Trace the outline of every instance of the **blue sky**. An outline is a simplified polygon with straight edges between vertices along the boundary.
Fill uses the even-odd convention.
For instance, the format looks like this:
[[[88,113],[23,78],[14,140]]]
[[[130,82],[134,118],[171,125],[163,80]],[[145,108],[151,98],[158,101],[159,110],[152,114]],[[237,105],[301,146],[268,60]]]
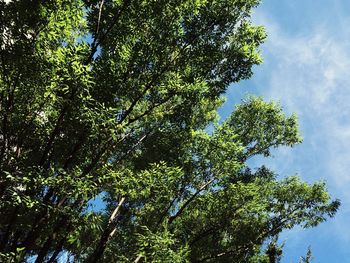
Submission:
[[[312,249],[315,263],[339,262],[344,263],[350,262],[350,74],[350,0],[265,0],[255,11],[253,17],[255,23],[265,26],[269,36],[262,48],[264,63],[254,69],[255,74],[251,79],[231,86],[228,92],[228,100],[219,113],[225,118],[234,105],[247,94],[258,94],[269,100],[278,100],[287,113],[297,113],[304,142],[296,147],[279,149],[274,154],[274,158],[256,161],[255,165],[266,164],[282,176],[297,174],[309,182],[326,180],[329,191],[333,197],[341,199],[342,205],[336,217],[311,230],[295,229],[283,233],[280,241],[286,241],[283,263],[299,262],[300,255],[304,255],[309,245]]]

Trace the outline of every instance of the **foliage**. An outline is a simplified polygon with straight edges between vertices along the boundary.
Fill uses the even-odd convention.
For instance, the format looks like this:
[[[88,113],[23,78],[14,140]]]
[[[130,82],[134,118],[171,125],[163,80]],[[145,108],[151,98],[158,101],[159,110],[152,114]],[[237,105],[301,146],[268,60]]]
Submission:
[[[302,263],[309,263],[311,262],[313,258],[311,249],[312,248],[308,247],[306,255],[301,257],[299,262]]]
[[[4,262],[54,262],[67,252],[77,262],[268,262],[281,257],[281,251],[276,239],[279,233],[294,226],[313,227],[335,214],[340,201],[332,201],[323,182],[308,184],[295,177],[280,179],[265,166],[253,171],[246,162],[254,156],[270,156],[271,149],[281,146],[293,146],[301,141],[295,116],[285,116],[279,105],[252,97],[244,100],[222,124],[218,123],[217,109],[224,102],[224,94],[228,85],[250,77],[253,66],[262,62],[258,48],[265,38],[264,28],[250,23],[251,9],[258,5],[258,0],[106,0],[0,1],[0,225],[0,260]],[[91,209],[91,204],[99,196],[102,209]],[[213,132],[207,132],[210,124]]]

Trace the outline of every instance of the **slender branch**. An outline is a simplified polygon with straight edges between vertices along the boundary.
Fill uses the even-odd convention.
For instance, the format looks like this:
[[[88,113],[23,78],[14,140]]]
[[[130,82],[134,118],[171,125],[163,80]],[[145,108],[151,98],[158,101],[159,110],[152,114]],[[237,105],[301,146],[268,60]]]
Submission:
[[[167,207],[162,213],[158,222],[157,221],[157,226],[158,226],[162,223],[168,212],[174,204],[176,201],[178,197],[177,196],[173,198],[173,199]]]
[[[103,42],[116,24],[121,16],[121,15],[126,9],[131,2],[131,0],[124,0],[124,2],[122,6],[119,11],[119,12],[116,13],[109,26],[106,30],[102,35],[97,34],[94,39],[91,45],[91,51],[85,63],[85,64],[89,64],[92,60],[98,48]],[[102,12],[102,3],[100,6],[100,12]],[[99,33],[99,29],[100,25],[98,25],[98,31]],[[100,19],[99,17],[98,24],[100,23]]]
[[[39,165],[42,166],[45,162],[47,156],[51,148],[56,137],[57,136],[58,136],[61,130],[61,126],[63,122],[65,116],[68,110],[68,104],[66,104],[62,109],[59,116],[57,120],[54,128],[43,151],[42,156],[39,162]]]
[[[90,257],[87,261],[87,262],[92,263],[96,263],[100,259],[103,254],[106,247],[109,241],[115,234],[117,229],[115,224],[116,219],[120,212],[122,206],[126,199],[126,197],[122,197],[119,201],[117,206],[112,213],[108,221],[108,223],[99,241],[97,246],[94,251]]]
[[[99,35],[100,23],[101,19],[101,15],[104,2],[104,0],[101,0],[99,8],[99,11],[97,25],[96,32],[96,36]]]
[[[63,168],[65,170],[67,169],[70,164],[74,159],[76,155],[77,155],[79,151],[82,147],[86,139],[86,136],[84,131],[79,137],[77,142],[74,146],[71,152],[70,152],[68,157],[64,163]]]
[[[160,101],[160,102],[153,105],[148,109],[143,112],[143,113],[136,117],[132,118],[128,120],[127,125],[128,125],[148,115],[153,112],[153,110],[163,105],[167,102],[172,99],[174,95],[172,95],[168,97]]]
[[[65,239],[61,239],[61,240],[56,247],[53,254],[51,256],[48,260],[47,263],[52,263],[57,262],[56,259],[60,252],[62,251],[63,247],[63,246]]]
[[[145,95],[148,91],[154,87],[154,85],[158,79],[158,78],[162,76],[163,72],[164,74],[168,67],[168,65],[167,65],[157,74],[153,75],[153,77],[152,79],[146,86],[139,96],[134,99],[129,107],[124,113],[119,122],[119,124],[123,122],[133,110],[134,108],[137,104]]]
[[[137,144],[134,144],[132,148],[128,150],[125,154],[118,159],[116,163],[118,163],[122,161],[124,158],[125,160],[125,157],[131,153],[137,146],[141,144],[141,142],[145,140],[150,134],[151,133],[148,133],[144,135],[135,143]]]
[[[211,184],[215,181],[215,178],[213,178],[207,182],[203,185],[187,200],[181,207],[173,217],[172,215],[169,219],[169,224],[171,224],[176,218],[180,216],[183,212],[197,196]]]
[[[134,261],[134,263],[138,263],[141,259],[142,257],[140,254]]]
[[[204,262],[212,259],[216,259],[224,256],[232,254],[236,254],[238,258],[239,257],[244,253],[249,250],[249,248],[257,244],[261,244],[265,238],[275,235],[280,231],[283,229],[284,224],[288,222],[288,217],[290,216],[298,210],[298,207],[296,207],[288,214],[287,218],[284,219],[280,221],[277,225],[273,226],[269,229],[266,231],[261,233],[257,238],[242,246],[241,246],[234,250],[230,250],[219,253],[215,255],[206,257],[198,261],[199,262]]]

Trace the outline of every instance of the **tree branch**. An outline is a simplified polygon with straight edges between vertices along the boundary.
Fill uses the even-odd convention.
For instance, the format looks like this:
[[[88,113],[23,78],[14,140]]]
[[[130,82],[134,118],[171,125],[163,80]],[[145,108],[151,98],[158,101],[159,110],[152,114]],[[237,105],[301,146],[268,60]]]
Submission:
[[[115,224],[116,217],[119,215],[120,211],[121,208],[126,199],[126,197],[122,197],[119,201],[117,206],[112,213],[108,221],[108,223],[99,241],[97,246],[94,251],[90,257],[87,261],[87,262],[92,263],[96,263],[100,259],[103,254],[106,247],[109,241],[114,235],[116,232],[117,227],[112,225]]]
[[[176,218],[180,216],[183,212],[196,197],[212,183],[215,181],[215,178],[213,178],[200,187],[189,199],[185,202],[177,212],[175,215],[170,217],[168,222],[169,222],[170,225]]]

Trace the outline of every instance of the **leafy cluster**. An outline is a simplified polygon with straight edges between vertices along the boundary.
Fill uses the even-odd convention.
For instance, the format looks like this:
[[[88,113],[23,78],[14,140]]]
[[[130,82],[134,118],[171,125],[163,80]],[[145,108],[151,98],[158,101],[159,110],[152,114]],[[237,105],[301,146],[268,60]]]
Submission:
[[[311,227],[335,215],[340,201],[332,201],[323,183],[308,184],[295,177],[278,180],[276,175],[265,166],[253,171],[246,162],[254,156],[269,156],[271,149],[281,146],[293,146],[301,141],[295,116],[285,116],[279,105],[253,97],[243,101],[223,123],[217,124],[217,110],[224,100],[223,96],[228,85],[250,77],[254,65],[262,63],[258,48],[265,38],[264,28],[250,24],[250,13],[259,0],[41,0],[0,0],[0,262],[55,262],[60,258],[67,257],[77,262],[277,262],[282,253],[276,241],[279,233],[296,225]],[[208,124],[215,128],[208,133]]]

